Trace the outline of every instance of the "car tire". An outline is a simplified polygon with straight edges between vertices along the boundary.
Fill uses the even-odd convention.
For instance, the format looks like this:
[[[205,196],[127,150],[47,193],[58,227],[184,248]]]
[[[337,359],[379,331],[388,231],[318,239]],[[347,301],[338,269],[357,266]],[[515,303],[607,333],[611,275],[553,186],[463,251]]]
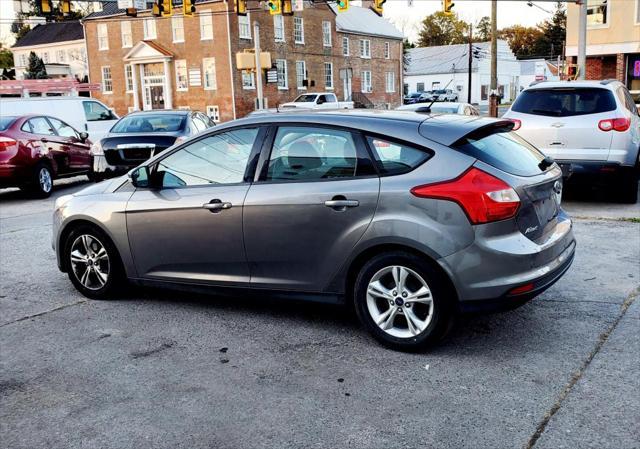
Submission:
[[[620,182],[619,186],[620,192],[620,199],[623,203],[634,204],[638,201],[639,173],[635,170],[627,173],[622,176]]]
[[[399,350],[413,352],[423,350],[444,337],[451,326],[454,315],[454,303],[455,299],[439,271],[423,258],[407,252],[392,252],[378,255],[369,260],[359,271],[354,284],[354,305],[359,320],[375,338],[385,346]]]
[[[37,198],[46,198],[51,195],[53,187],[53,174],[50,164],[43,162],[39,162],[34,168],[29,183],[23,188]]]
[[[94,226],[82,225],[71,231],[64,244],[63,262],[70,280],[79,292],[91,299],[111,299],[117,294],[126,280],[118,252],[114,245],[106,234]]]

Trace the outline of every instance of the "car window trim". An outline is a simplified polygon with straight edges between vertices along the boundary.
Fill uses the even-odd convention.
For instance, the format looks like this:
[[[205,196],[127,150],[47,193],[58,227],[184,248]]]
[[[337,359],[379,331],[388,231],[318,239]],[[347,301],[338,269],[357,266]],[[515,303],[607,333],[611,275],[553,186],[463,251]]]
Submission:
[[[198,138],[185,142],[169,152],[163,152],[161,157],[153,161],[148,167],[151,177],[157,170],[158,166],[163,160],[184,148],[207,138],[216,136],[216,135],[244,129],[257,129],[258,131],[248,158],[243,179],[243,181],[235,183],[215,184],[208,184],[185,186],[144,188],[147,190],[159,190],[197,188],[207,188],[221,186],[237,186],[250,184],[262,144],[261,143],[268,126],[261,124],[255,124],[251,125],[248,124],[240,126],[216,130],[198,137]]]
[[[422,145],[419,145],[412,142],[408,142],[381,134],[366,132],[363,136],[364,141],[371,155],[374,167],[375,167],[380,177],[398,176],[410,173],[414,171],[430,160],[435,156],[435,151]],[[384,173],[381,161],[376,156],[375,150],[369,142],[369,138],[378,138],[378,139],[404,146],[425,152],[428,156],[419,164],[409,170],[398,173]]]
[[[262,146],[261,154],[254,179],[254,183],[259,184],[287,184],[352,180],[356,179],[377,178],[379,174],[373,161],[372,156],[359,130],[343,126],[339,126],[328,124],[300,122],[281,122],[281,123],[270,125],[270,133]],[[288,181],[284,180],[267,180],[269,162],[277,132],[282,127],[322,128],[351,133],[356,149],[356,155],[358,159],[362,158],[368,161],[373,170],[371,174],[340,178],[314,179]]]

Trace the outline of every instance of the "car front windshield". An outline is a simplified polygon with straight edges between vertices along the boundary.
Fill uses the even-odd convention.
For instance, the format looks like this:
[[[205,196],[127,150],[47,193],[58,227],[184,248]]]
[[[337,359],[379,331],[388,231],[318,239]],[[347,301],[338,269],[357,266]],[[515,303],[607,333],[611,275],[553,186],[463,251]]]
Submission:
[[[294,102],[314,102],[317,96],[316,95],[308,94],[305,94],[301,95],[294,100]]]
[[[123,118],[113,126],[110,132],[115,133],[140,133],[147,132],[151,133],[158,132],[175,132],[183,130],[186,120],[186,115],[170,114],[139,114],[127,116]]]

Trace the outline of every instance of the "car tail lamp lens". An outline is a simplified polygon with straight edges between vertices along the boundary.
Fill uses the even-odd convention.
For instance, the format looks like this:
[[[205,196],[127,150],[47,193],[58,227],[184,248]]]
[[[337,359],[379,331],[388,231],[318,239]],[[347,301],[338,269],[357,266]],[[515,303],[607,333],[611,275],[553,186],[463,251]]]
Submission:
[[[460,205],[465,212],[472,224],[482,224],[507,219],[515,216],[520,204],[520,200],[515,190],[503,181],[479,169],[472,167],[459,177],[454,180],[414,187],[410,192],[415,196],[422,198],[428,198],[452,201]]]
[[[617,118],[613,119],[607,119],[599,121],[598,126],[599,129],[606,132],[612,130],[620,132],[626,132],[630,127],[632,121],[628,118]]]
[[[523,294],[529,292],[530,292],[535,289],[533,288],[535,287],[534,283],[530,283],[511,289],[508,293],[508,295],[514,295]]]
[[[8,148],[13,146],[17,144],[17,141],[11,138],[0,136],[0,151],[3,151],[8,149]]]
[[[521,120],[517,119],[507,119],[510,121],[514,123],[514,125],[512,129],[514,131],[516,131],[521,128],[522,123]]]

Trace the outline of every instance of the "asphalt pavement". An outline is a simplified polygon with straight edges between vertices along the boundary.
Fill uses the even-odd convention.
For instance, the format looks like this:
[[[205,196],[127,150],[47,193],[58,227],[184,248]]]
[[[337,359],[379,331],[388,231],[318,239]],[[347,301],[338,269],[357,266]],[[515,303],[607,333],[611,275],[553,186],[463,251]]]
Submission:
[[[50,243],[53,198],[76,191],[86,185],[80,178],[57,186],[52,199],[32,200],[17,191],[0,190],[0,447],[5,448],[361,448],[640,448],[640,205],[616,205],[604,199],[564,199],[564,207],[574,216],[578,247],[574,265],[556,285],[528,304],[512,312],[461,318],[443,345],[423,354],[406,354],[385,349],[372,340],[343,307],[262,299],[224,298],[169,291],[131,289],[123,299],[91,302],[77,293],[65,275],[58,271]]]

